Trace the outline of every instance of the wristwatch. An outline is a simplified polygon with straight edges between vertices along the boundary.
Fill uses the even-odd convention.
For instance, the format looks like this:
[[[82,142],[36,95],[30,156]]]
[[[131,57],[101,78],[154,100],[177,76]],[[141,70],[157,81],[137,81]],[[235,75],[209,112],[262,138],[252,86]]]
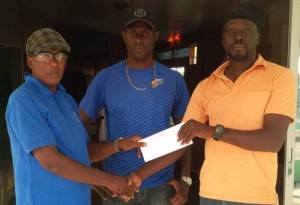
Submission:
[[[218,125],[214,126],[213,131],[213,136],[214,140],[219,141],[225,132],[225,127],[223,125],[217,124]]]
[[[192,179],[190,177],[186,176],[182,176],[181,179],[183,181],[190,187],[192,184]]]

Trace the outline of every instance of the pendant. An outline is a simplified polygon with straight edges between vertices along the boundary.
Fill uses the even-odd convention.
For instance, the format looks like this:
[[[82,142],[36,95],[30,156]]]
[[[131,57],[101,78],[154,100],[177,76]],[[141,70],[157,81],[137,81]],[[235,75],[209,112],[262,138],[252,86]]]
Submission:
[[[152,88],[156,88],[158,85],[158,83],[157,79],[155,79],[151,82]]]

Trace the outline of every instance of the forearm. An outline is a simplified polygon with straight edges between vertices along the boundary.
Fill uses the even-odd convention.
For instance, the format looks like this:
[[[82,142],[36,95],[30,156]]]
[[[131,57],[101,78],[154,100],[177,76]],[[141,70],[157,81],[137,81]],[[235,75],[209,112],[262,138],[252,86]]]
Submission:
[[[262,128],[258,129],[248,130],[243,130],[231,129],[225,126],[225,134],[222,135],[221,140],[222,141],[226,142],[244,149],[255,151],[274,152],[278,152],[281,148],[286,138],[288,128],[291,120],[288,116],[277,114],[267,114],[264,116]],[[209,134],[207,135],[203,134],[203,130],[210,130],[206,128],[211,126],[206,126],[200,123],[195,123],[193,120],[191,123],[192,125],[197,124],[197,131],[195,132],[196,136],[207,136],[204,138],[213,138],[213,133],[205,132]]]
[[[89,143],[88,145],[88,149],[90,160],[91,162],[95,162],[100,161],[116,153],[116,151],[114,147],[113,142],[100,141],[99,143]]]
[[[61,177],[72,181],[93,185],[104,186],[108,186],[110,182],[109,180],[111,175],[104,172],[79,163],[76,161],[62,154],[58,153],[54,154],[52,154],[51,159],[48,159],[42,160],[41,165],[47,170]]]
[[[135,135],[129,137],[125,139],[118,138],[113,142],[108,142],[102,141],[98,144],[89,144],[88,147],[90,159],[93,162],[105,159],[107,157],[120,151],[127,151],[145,146],[147,145],[143,142],[139,142],[142,138],[142,137]]]
[[[139,169],[136,172],[141,178],[143,180],[154,174],[159,171],[165,168],[171,164],[175,163],[185,152],[187,148],[188,147],[186,147],[173,152],[166,155],[146,163]]]
[[[283,143],[286,136],[286,134],[284,133],[276,133],[272,130],[268,129],[263,129],[251,130],[247,131],[241,130],[226,129],[226,133],[222,136],[221,140],[228,143],[239,147],[245,149],[255,151],[276,152],[278,152],[282,146]]]
[[[176,167],[175,171],[179,176],[190,176],[191,164],[191,146],[188,146],[186,149],[186,150],[183,155],[178,159],[176,163]],[[182,122],[182,118],[173,118],[174,124],[178,124]]]

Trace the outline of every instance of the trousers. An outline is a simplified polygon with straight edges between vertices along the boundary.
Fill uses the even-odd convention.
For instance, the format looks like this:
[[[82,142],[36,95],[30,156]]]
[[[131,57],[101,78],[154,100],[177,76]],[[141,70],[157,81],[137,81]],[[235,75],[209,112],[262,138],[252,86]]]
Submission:
[[[139,192],[135,193],[135,197],[128,202],[124,202],[118,198],[108,197],[108,200],[102,200],[102,204],[105,205],[170,205],[170,198],[174,196],[175,192],[174,186],[165,184],[158,187],[140,190]]]

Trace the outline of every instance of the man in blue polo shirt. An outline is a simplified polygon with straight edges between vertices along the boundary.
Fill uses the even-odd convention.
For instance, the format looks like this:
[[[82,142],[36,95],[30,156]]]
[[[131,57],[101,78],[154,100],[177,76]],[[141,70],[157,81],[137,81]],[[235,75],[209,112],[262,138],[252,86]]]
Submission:
[[[11,94],[6,111],[6,121],[11,143],[15,179],[16,201],[17,205],[42,205],[87,205],[91,203],[90,185],[103,186],[115,193],[126,196],[123,199],[133,196],[134,188],[127,185],[127,180],[123,177],[110,174],[90,167],[90,158],[94,161],[102,159],[105,155],[101,154],[102,149],[98,145],[89,143],[89,139],[84,126],[81,122],[77,104],[71,96],[67,94],[60,82],[63,75],[70,47],[63,37],[52,29],[44,28],[33,33],[28,39],[26,45],[27,63],[33,74],[25,74],[25,83]],[[130,148],[142,146],[140,144],[132,142]]]
[[[185,111],[189,100],[189,96],[187,88],[183,78],[179,73],[161,64],[153,59],[153,50],[159,34],[154,23],[153,18],[145,9],[141,8],[131,11],[127,16],[122,32],[122,36],[127,48],[127,59],[121,61],[99,72],[93,80],[80,104],[82,118],[85,123],[96,120],[101,108],[105,109],[106,122],[107,126],[106,141],[110,143],[114,142],[117,153],[112,155],[104,161],[104,170],[110,173],[122,176],[126,176],[133,172],[139,174],[143,181],[141,185],[139,193],[135,193],[135,198],[124,204],[119,198],[110,198],[102,203],[105,205],[119,205],[123,204],[132,205],[138,204],[149,205],[157,205],[182,204],[187,201],[188,189],[191,184],[190,173],[190,162],[188,152],[183,156],[187,159],[181,160],[180,175],[179,180],[172,180],[174,176],[174,164],[170,163],[176,158],[160,159],[157,161],[160,166],[156,164],[145,169],[148,164],[144,162],[143,158],[137,158],[137,150],[122,152],[123,143],[129,137],[137,135],[142,137],[146,137],[170,127],[171,116],[175,124],[180,123]],[[174,190],[173,186],[177,192],[173,195]],[[150,175],[156,171],[155,175]],[[160,167],[164,167],[160,171]]]

